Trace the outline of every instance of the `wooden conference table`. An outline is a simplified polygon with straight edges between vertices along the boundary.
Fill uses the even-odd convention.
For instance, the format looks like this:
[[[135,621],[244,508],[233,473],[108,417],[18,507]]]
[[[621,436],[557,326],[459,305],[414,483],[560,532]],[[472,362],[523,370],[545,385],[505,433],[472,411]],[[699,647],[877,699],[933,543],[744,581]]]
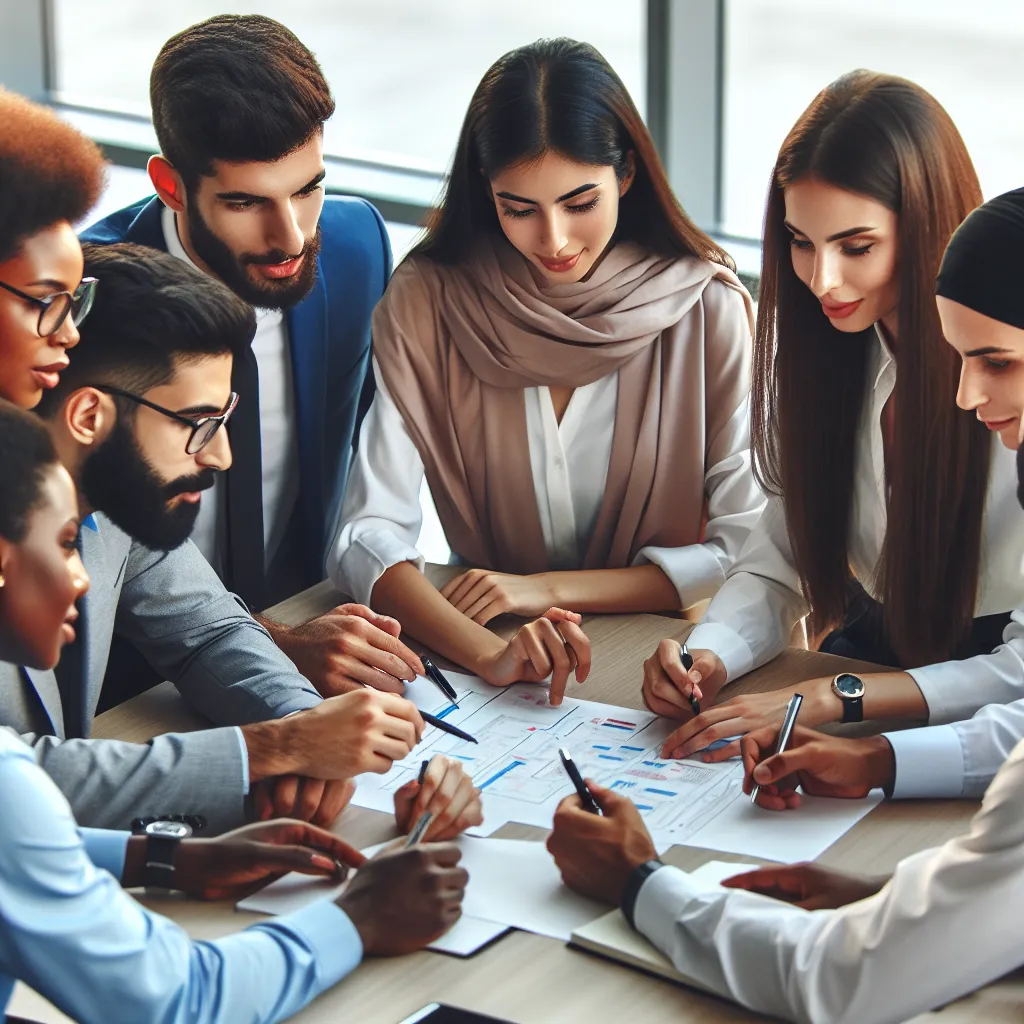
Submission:
[[[464,960],[426,951],[396,959],[367,960],[354,973],[292,1019],[310,1024],[394,1024],[430,1001],[443,1001],[524,1024],[556,1021],[560,1024],[633,1021],[649,1024],[703,1024],[767,1019],[717,998],[666,982],[573,949],[550,938],[514,931],[473,957]],[[966,801],[917,801],[881,803],[818,859],[823,865],[868,874],[889,872],[901,858],[965,832],[977,805]],[[683,640],[694,624],[679,618],[641,614],[586,616],[583,628],[593,642],[593,672],[584,687],[570,682],[568,695],[639,709],[642,664],[664,636]],[[166,683],[96,718],[92,735],[142,742],[160,733],[200,728],[205,722],[187,707],[170,684]],[[915,1018],[916,1024],[962,1024],[967,1021],[1018,1022],[1024,1006],[1024,969],[944,1009]],[[729,693],[763,691],[844,670],[870,671],[871,665],[792,648],[769,665],[741,679]],[[257,916],[236,912],[231,904],[143,898],[147,905],[179,922],[194,938],[215,939],[250,925]],[[336,606],[343,598],[325,582],[269,610],[271,616],[287,624],[299,624]],[[396,832],[388,815],[353,807],[344,812],[334,829],[359,847],[394,836]],[[34,993],[19,984],[8,1011],[48,1024],[68,1019]],[[664,860],[690,870],[711,859],[758,860],[678,845],[666,853]],[[543,839],[544,830],[512,823],[495,833],[504,838]],[[452,570],[430,566],[431,580],[438,585]],[[908,977],[907,984],[922,984],[925,979]]]

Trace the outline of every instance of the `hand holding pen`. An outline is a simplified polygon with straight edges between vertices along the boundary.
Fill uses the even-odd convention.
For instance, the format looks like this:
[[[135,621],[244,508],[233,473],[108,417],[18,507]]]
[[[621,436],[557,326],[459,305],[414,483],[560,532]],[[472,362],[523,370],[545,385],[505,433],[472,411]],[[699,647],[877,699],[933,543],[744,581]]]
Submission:
[[[779,731],[776,747],[773,756],[778,757],[784,754],[789,744],[796,722],[797,716],[803,701],[803,695],[799,693],[794,693],[787,706],[786,713]],[[757,804],[761,786],[755,783],[751,790],[751,803]]]
[[[479,790],[474,786],[470,777],[457,759],[439,755],[422,762],[418,779],[403,786],[395,793],[395,807],[396,821],[401,829],[409,833],[405,845],[410,846],[423,840],[440,841],[453,838],[466,829],[482,822],[482,808]]]

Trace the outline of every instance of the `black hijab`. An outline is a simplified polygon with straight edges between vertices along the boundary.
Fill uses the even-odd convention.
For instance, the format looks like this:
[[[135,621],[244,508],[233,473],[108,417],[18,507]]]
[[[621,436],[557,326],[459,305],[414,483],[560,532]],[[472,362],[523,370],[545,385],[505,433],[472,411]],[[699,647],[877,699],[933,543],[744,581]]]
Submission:
[[[1024,187],[998,196],[974,210],[954,233],[946,249],[937,280],[936,293],[993,319],[1024,330]],[[1018,501],[1024,508],[1024,445],[1017,449]]]

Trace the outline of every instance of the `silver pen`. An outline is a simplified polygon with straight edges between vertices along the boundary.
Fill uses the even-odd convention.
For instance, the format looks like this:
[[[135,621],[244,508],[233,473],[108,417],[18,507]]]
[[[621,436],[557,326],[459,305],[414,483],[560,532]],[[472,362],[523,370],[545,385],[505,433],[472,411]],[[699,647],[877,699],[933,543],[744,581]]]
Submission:
[[[780,731],[774,755],[782,754],[787,748],[803,699],[803,695],[799,693],[794,693],[789,702]],[[751,803],[755,805],[760,791],[760,786],[755,783],[751,795]]]

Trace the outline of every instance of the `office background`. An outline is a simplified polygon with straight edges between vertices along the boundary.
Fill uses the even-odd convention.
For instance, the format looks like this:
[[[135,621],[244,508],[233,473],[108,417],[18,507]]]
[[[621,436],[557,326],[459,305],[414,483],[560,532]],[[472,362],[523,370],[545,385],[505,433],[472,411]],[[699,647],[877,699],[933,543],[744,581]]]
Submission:
[[[377,205],[386,218],[397,258],[409,248],[423,215],[437,195],[472,91],[489,64],[507,50],[543,36],[567,35],[594,43],[618,71],[652,130],[677,193],[694,220],[725,243],[745,275],[757,275],[763,199],[771,167],[784,134],[820,88],[844,72],[860,66],[906,76],[932,92],[956,121],[977,166],[986,198],[1024,183],[1024,6],[1022,0],[630,0],[293,0],[289,3],[180,0],[164,6],[145,0],[0,0],[0,84],[54,105],[103,146],[114,165],[97,217],[151,192],[142,168],[156,146],[148,114],[148,76],[155,55],[165,39],[190,24],[217,13],[261,13],[282,20],[316,53],[333,88],[339,109],[325,131],[329,190],[363,195]],[[433,560],[446,560],[447,548],[427,495],[422,551]]]

